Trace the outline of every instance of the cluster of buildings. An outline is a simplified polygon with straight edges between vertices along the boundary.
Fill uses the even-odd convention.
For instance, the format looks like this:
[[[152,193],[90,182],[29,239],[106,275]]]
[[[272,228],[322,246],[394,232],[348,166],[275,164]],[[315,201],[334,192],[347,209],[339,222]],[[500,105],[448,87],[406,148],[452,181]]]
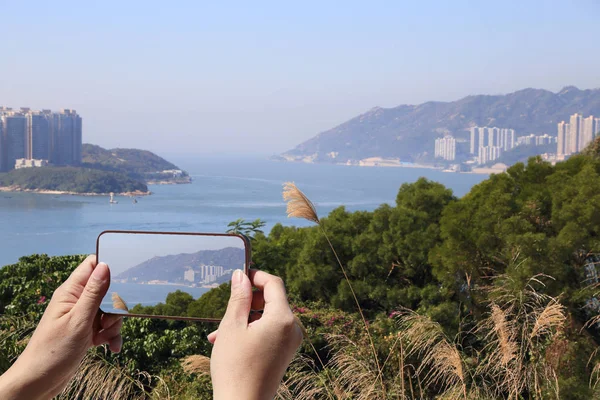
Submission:
[[[469,155],[473,158],[465,164],[483,165],[500,158],[504,152],[509,151],[518,146],[532,146],[557,145],[556,155],[550,153],[542,155],[552,161],[564,160],[566,156],[580,152],[600,134],[600,119],[591,115],[585,118],[579,113],[571,115],[568,122],[563,121],[558,124],[558,132],[557,136],[546,134],[539,135],[531,134],[526,136],[516,137],[514,129],[491,127],[470,127]],[[457,157],[457,141],[451,134],[435,140],[435,157],[450,161],[454,161]],[[460,155],[467,151],[464,147],[459,151]]]
[[[557,157],[563,157],[582,151],[594,138],[596,134],[600,132],[600,118],[596,118],[592,116],[585,118],[580,114],[576,113],[571,116],[568,123],[564,121],[558,123],[557,146]]]
[[[439,138],[435,140],[435,157],[440,158],[451,161],[456,159],[456,139],[449,135],[448,135],[443,138]]]
[[[557,138],[553,136],[547,134],[541,135],[529,134],[531,135],[518,137],[516,145],[519,146],[541,146],[545,145],[554,144],[557,142]]]
[[[207,265],[203,265],[195,268],[189,267],[184,273],[184,281],[193,284],[208,284],[213,283],[220,277],[224,275],[231,274],[232,270],[231,269],[225,270],[223,266]]]
[[[479,164],[484,164],[497,159],[501,156],[503,152],[513,149],[516,145],[515,133],[514,129],[491,127],[472,127],[470,130],[470,154],[476,156]]]
[[[76,165],[81,163],[82,141],[82,120],[75,110],[64,109],[56,113],[46,109],[39,111],[24,107],[17,110],[7,107],[0,106],[0,171],[7,171],[17,168],[44,166],[49,164],[58,165]]]

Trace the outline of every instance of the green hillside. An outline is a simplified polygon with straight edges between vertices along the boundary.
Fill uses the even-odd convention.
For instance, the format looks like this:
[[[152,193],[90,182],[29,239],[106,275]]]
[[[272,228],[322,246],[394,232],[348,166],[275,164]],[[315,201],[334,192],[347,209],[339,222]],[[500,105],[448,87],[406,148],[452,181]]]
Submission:
[[[0,186],[12,188],[16,190],[48,190],[81,193],[93,193],[97,194],[113,192],[120,193],[137,191],[147,193],[148,189],[146,184],[120,173],[116,172],[74,167],[43,167],[41,168],[24,168],[0,174]]]
[[[109,171],[115,171],[124,173],[132,178],[147,181],[166,181],[174,183],[188,183],[190,180],[188,173],[183,170],[181,176],[177,177],[170,173],[162,172],[172,170],[180,170],[180,168],[155,154],[149,151],[136,149],[123,149],[119,148],[111,149],[105,149],[99,146],[91,144],[83,144],[82,151],[82,163],[84,167]]]

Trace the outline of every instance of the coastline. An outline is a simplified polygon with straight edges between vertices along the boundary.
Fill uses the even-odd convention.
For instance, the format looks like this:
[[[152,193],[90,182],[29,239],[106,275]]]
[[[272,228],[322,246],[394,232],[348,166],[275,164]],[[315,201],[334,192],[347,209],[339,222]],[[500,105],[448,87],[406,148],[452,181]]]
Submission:
[[[353,160],[345,162],[335,163],[309,161],[288,159],[282,159],[272,158],[273,161],[292,163],[317,164],[325,164],[345,166],[350,166],[370,168],[402,168],[423,169],[436,170],[448,173],[473,174],[488,175],[492,173],[500,173],[505,172],[505,170],[489,168],[477,168],[471,171],[449,171],[444,167],[440,167],[429,164],[405,163],[395,159],[388,159],[372,158],[360,160]]]
[[[51,190],[43,189],[24,189],[20,187],[16,186],[9,186],[7,187],[0,187],[0,192],[16,192],[33,193],[40,194],[63,195],[90,196],[109,196],[111,193],[84,193],[68,191]],[[151,190],[147,192],[137,191],[130,192],[124,192],[114,193],[114,195],[121,196],[148,196],[152,194]]]

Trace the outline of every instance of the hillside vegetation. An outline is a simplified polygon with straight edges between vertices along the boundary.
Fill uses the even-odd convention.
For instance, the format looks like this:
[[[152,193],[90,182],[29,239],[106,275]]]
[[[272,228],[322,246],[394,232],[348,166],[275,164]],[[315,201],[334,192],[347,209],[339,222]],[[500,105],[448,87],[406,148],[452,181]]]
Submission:
[[[441,184],[424,179],[401,186],[394,205],[383,205],[371,212],[348,212],[343,206],[318,219],[318,226],[299,228],[277,224],[267,235],[257,231],[252,239],[255,267],[277,274],[284,279],[294,311],[306,329],[308,337],[280,387],[277,399],[464,399],[599,399],[597,384],[600,367],[600,311],[598,297],[600,251],[600,138],[585,153],[553,166],[535,157],[473,187],[465,197],[457,198]],[[74,385],[83,389],[89,398],[129,398],[112,393],[127,386],[142,398],[212,399],[206,358],[211,352],[204,335],[214,327],[174,321],[127,319],[123,327],[123,351],[116,355],[93,350],[92,360],[109,360],[100,371],[76,378]],[[39,256],[24,257],[18,263],[0,270],[0,365],[5,369],[26,344],[26,338],[54,290],[82,258]],[[187,313],[223,311],[230,291],[225,284],[196,300],[178,291],[168,297],[166,304],[142,309],[151,313],[165,307]],[[123,386],[109,384],[101,396],[92,382],[110,372],[123,376]],[[341,269],[325,234],[335,249],[348,278]],[[367,323],[360,316],[350,286],[354,292]],[[150,376],[136,374],[137,369],[149,372]]]
[[[323,132],[283,154],[286,159],[295,159],[300,160],[306,157],[318,162],[343,162],[371,157],[399,158],[404,161],[432,160],[435,139],[446,134],[451,134],[460,139],[469,139],[469,128],[473,126],[492,126],[515,129],[517,135],[539,134],[547,133],[555,136],[557,129],[556,124],[577,112],[589,115],[600,116],[600,89],[588,90],[580,90],[575,87],[567,87],[557,93],[539,89],[526,89],[504,95],[477,95],[450,102],[429,102],[418,105],[402,105],[391,108],[376,107],[371,110],[333,128]]]
[[[107,171],[75,167],[43,167],[39,168],[27,168],[10,171],[6,173],[0,173],[0,186],[20,190],[57,191],[79,193],[92,193],[96,194],[105,193],[148,192],[148,188],[145,183],[118,172]]]
[[[163,173],[163,171],[172,170],[180,170],[180,168],[155,154],[149,151],[136,149],[122,149],[118,148],[108,150],[96,145],[88,144],[83,144],[82,151],[82,165],[89,168],[99,169],[124,173],[132,178],[145,181],[171,181],[174,183],[185,183],[189,182],[189,175],[184,171],[181,177],[174,177],[172,173]]]

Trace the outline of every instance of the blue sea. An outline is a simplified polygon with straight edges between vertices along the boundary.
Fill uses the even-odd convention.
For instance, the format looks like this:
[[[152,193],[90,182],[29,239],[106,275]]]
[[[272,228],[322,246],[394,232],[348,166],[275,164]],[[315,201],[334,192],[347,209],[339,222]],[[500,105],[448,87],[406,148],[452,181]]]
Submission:
[[[119,204],[109,204],[109,197],[97,197],[19,193],[0,193],[0,266],[16,262],[21,256],[37,253],[56,255],[94,253],[96,237],[101,231],[111,229],[213,232],[225,232],[228,223],[239,218],[250,220],[260,218],[267,222],[267,231],[275,224],[306,226],[308,221],[287,218],[281,193],[283,182],[294,181],[316,205],[320,215],[324,216],[334,208],[344,205],[349,210],[372,210],[384,203],[393,204],[400,185],[407,182],[413,182],[422,176],[442,183],[453,190],[457,196],[463,196],[473,186],[488,177],[484,175],[446,173],[432,169],[364,167],[318,164],[287,163],[253,158],[194,157],[168,159],[190,173],[194,183],[181,185],[155,185],[150,187],[152,195],[139,198],[135,205],[128,197],[117,197]]]

